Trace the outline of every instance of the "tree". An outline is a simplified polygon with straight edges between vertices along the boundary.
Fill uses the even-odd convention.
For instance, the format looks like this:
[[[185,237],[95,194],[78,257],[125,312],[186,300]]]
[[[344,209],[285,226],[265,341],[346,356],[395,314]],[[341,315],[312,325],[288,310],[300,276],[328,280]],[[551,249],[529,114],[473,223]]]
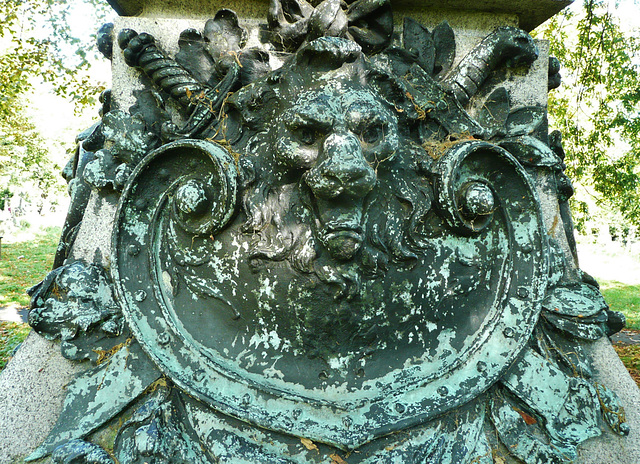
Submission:
[[[82,40],[74,35],[68,19],[75,2],[68,0],[3,0],[0,4],[0,92],[0,189],[7,189],[7,185],[18,185],[30,180],[42,196],[46,196],[57,183],[59,167],[50,161],[48,146],[29,119],[25,116],[24,105],[31,96],[34,82],[39,79],[49,83],[55,93],[76,101],[80,106],[92,104],[103,88],[99,83],[92,84],[86,73],[92,60],[93,41]],[[103,19],[109,8],[105,0],[84,0],[94,6],[96,21]]]
[[[564,67],[562,88],[551,93],[549,99],[550,122],[563,132],[568,175],[595,198],[598,205],[620,212],[627,224],[640,225],[640,77],[639,69],[640,43],[638,37],[622,30],[619,20],[612,13],[613,4],[606,0],[584,0],[578,13],[568,9],[544,24],[537,32],[537,36],[550,41],[550,55],[558,57]],[[578,225],[583,222],[588,211],[586,204],[578,200],[573,206]]]

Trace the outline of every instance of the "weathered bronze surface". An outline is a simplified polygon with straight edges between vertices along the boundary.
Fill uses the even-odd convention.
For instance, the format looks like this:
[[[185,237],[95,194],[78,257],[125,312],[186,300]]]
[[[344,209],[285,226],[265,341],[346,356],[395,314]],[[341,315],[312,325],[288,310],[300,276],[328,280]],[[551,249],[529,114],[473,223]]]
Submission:
[[[523,76],[538,57],[538,48],[527,32],[511,27],[499,27],[458,62],[454,32],[445,21],[432,31],[406,17],[401,34],[395,33],[389,1],[320,2],[272,0],[259,47],[246,48],[248,34],[232,10],[220,10],[199,32],[191,28],[180,35],[180,53],[170,57],[150,34],[121,29],[112,48],[113,27],[102,28],[98,41],[105,56],[121,53],[148,86],[131,109],[112,108],[107,93],[102,123],[85,134],[67,174],[76,192],[56,262],[59,266],[34,290],[30,324],[44,336],[61,339],[63,356],[98,364],[71,383],[64,411],[54,430],[30,460],[53,453],[54,462],[187,463],[240,462],[489,463],[500,452],[529,464],[572,461],[579,443],[600,434],[604,423],[623,435],[629,431],[615,393],[591,381],[589,361],[581,353],[581,341],[597,339],[622,327],[622,317],[609,311],[593,280],[570,268],[556,237],[547,233],[534,180],[543,174],[554,180],[545,193],[559,203],[569,244],[574,242],[565,204],[572,191],[563,171],[560,135],[549,134],[543,106],[513,107],[503,81]],[[109,269],[71,258],[76,229],[81,226],[90,192],[105,201],[117,201]],[[116,417],[122,417],[108,454],[90,440],[90,435]],[[551,60],[549,89],[558,85],[558,64]]]

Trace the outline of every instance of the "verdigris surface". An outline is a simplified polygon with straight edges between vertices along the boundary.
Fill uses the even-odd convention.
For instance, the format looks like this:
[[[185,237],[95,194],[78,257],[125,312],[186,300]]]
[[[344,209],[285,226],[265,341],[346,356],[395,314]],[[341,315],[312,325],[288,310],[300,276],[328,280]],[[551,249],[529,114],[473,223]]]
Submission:
[[[580,343],[612,334],[624,325],[622,316],[609,310],[592,278],[569,265],[564,246],[574,244],[567,202],[573,190],[563,171],[563,152],[559,133],[549,134],[544,106],[513,106],[507,84],[525,73],[539,57],[538,46],[524,30],[500,26],[463,57],[457,55],[454,31],[445,21],[431,31],[408,17],[396,33],[389,1],[271,1],[266,23],[248,32],[231,10],[221,10],[199,30],[187,29],[180,36],[178,53],[171,57],[149,33],[106,26],[99,33],[99,49],[110,58],[120,53],[147,86],[128,111],[113,105],[106,93],[101,123],[80,136],[79,148],[66,171],[72,191],[72,205],[53,271],[32,292],[31,326],[47,338],[60,338],[63,356],[97,364],[69,384],[65,406],[56,427],[30,460],[51,454],[54,462],[113,463],[259,463],[491,463],[504,457],[529,464],[566,463],[575,459],[577,445],[608,427],[623,435],[629,431],[616,394],[591,380],[592,369]],[[91,192],[118,203],[113,223],[112,256],[80,261],[71,253]],[[535,182],[545,177],[545,197],[557,203],[566,231],[548,233]],[[104,449],[91,441],[93,433],[107,427],[117,432]],[[549,89],[559,85],[558,62],[549,60]],[[251,33],[261,38],[249,47]]]

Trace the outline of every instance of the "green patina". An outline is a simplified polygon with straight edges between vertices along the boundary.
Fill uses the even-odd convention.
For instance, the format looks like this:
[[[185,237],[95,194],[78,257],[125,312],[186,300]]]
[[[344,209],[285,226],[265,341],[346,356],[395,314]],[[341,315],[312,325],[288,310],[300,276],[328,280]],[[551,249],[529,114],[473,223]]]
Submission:
[[[135,463],[144,460],[177,463],[308,463],[346,460],[350,463],[425,462],[490,464],[493,451],[503,445],[527,464],[572,461],[579,443],[601,433],[601,422],[625,435],[624,414],[614,393],[590,382],[589,365],[575,356],[582,340],[595,340],[614,328],[617,321],[592,283],[575,280],[557,243],[550,239],[532,177],[542,173],[563,177],[558,148],[549,144],[543,107],[511,108],[507,91],[499,86],[500,70],[515,65],[527,68],[539,57],[537,47],[524,31],[506,27],[495,30],[454,67],[454,33],[445,22],[431,32],[413,20],[405,20],[402,40],[393,41],[389,2],[372,2],[345,10],[332,0],[300,10],[310,20],[308,28],[288,25],[275,12],[291,7],[274,0],[267,37],[285,62],[275,70],[269,64],[269,50],[244,49],[247,35],[233,12],[223,9],[200,31],[185,32],[176,59],[165,54],[152,36],[123,29],[118,39],[126,63],[137,68],[174,103],[184,123],[180,128],[140,94],[136,114],[113,111],[105,114],[94,160],[75,174],[103,198],[118,192],[109,273],[96,264],[71,261],[53,271],[34,292],[31,325],[49,338],[61,338],[64,356],[98,363],[71,383],[59,422],[31,460],[53,453],[54,461]],[[89,437],[108,423],[112,430],[106,452]],[[477,111],[472,104],[479,95],[491,95]],[[65,238],[65,249],[73,249],[72,234]]]

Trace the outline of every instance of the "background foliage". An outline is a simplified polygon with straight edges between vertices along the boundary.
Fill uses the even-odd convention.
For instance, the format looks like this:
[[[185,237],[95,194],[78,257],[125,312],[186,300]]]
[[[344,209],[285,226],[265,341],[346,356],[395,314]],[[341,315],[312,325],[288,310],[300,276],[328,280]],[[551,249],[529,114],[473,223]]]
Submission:
[[[49,84],[53,92],[77,103],[79,107],[93,103],[104,87],[99,83],[92,83],[87,73],[96,52],[93,40],[80,39],[76,35],[69,18],[73,8],[79,3],[71,0],[1,0],[0,5],[0,96],[0,191],[4,191],[3,199],[11,194],[11,187],[31,183],[35,191],[42,197],[49,195],[56,187],[60,188],[60,167],[51,161],[47,140],[43,139],[25,113],[25,105],[33,97],[34,83],[41,81]],[[82,0],[91,5],[94,14],[91,19],[95,24],[95,30],[107,14],[109,7],[105,0]]]
[[[619,213],[614,222],[622,222],[621,227],[640,226],[640,43],[637,31],[625,30],[620,18],[614,13],[618,2],[603,0],[578,0],[576,8],[568,8],[550,20],[537,30],[537,37],[550,41],[550,55],[558,57],[563,66],[561,89],[550,92],[549,109],[551,125],[560,130],[563,136],[568,174],[595,203],[607,211]],[[577,227],[583,226],[590,213],[588,202],[578,196],[572,205]]]

